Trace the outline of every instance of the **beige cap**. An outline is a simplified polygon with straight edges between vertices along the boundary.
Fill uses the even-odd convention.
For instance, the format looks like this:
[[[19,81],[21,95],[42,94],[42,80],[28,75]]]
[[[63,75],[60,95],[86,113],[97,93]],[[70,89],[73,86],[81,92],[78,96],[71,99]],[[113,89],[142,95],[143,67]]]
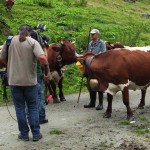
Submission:
[[[97,33],[100,34],[99,30],[97,29],[92,29],[90,33],[93,34]]]

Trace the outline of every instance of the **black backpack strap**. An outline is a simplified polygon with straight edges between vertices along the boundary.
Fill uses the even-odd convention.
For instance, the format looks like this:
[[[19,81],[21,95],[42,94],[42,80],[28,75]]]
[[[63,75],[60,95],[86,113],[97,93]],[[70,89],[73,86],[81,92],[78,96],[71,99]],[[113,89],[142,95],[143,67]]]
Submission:
[[[14,36],[8,36],[6,42],[6,49],[7,61],[8,59],[8,51],[11,41],[13,37]]]

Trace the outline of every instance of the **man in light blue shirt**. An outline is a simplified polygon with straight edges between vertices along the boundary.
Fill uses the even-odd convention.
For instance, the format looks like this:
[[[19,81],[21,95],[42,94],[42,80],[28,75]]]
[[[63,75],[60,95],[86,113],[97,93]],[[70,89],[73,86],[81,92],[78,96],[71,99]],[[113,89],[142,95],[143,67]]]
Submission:
[[[87,50],[87,52],[91,52],[95,54],[99,54],[106,51],[106,46],[103,40],[100,39],[100,33],[98,29],[92,29],[90,33],[91,35],[91,39],[92,39],[89,44]],[[84,108],[88,108],[95,107],[96,100],[96,96],[97,92],[95,91],[91,91],[93,90],[89,89],[90,99],[90,103],[86,105],[84,105]],[[96,110],[102,110],[103,108],[103,92],[99,91],[98,90],[99,99],[99,103],[97,107],[96,106]]]
[[[95,29],[92,29],[90,33],[91,33],[91,37],[92,39],[89,44],[88,47],[87,51],[90,52],[94,53],[95,54],[99,54],[106,51],[106,46],[103,40],[100,39],[100,34],[99,30]]]

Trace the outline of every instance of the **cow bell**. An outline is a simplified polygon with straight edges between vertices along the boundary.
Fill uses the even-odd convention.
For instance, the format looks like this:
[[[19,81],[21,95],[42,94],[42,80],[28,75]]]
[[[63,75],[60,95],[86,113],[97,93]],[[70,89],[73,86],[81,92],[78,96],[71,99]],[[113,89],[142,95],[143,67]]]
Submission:
[[[76,65],[79,69],[81,72],[82,73],[84,73],[85,68],[84,67],[78,60],[76,64]]]
[[[94,91],[98,91],[99,89],[99,83],[97,79],[90,79],[89,83],[92,90]]]

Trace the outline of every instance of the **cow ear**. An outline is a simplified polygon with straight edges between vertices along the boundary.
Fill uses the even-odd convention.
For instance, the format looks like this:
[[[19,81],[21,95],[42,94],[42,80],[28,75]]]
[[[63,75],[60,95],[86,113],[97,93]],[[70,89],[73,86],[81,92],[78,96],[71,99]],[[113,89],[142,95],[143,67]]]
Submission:
[[[51,47],[53,48],[52,49],[57,52],[60,52],[61,50],[60,46],[55,45]]]

